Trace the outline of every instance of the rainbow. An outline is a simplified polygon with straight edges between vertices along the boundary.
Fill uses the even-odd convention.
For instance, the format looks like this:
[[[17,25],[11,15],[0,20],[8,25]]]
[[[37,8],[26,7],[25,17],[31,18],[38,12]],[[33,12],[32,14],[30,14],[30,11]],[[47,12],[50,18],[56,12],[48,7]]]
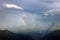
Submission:
[[[27,26],[27,24],[24,18],[20,16],[20,19],[24,26]]]
[[[27,31],[29,29],[26,21],[23,17],[20,16],[20,19],[21,21],[24,26],[24,28],[27,28],[22,31]]]

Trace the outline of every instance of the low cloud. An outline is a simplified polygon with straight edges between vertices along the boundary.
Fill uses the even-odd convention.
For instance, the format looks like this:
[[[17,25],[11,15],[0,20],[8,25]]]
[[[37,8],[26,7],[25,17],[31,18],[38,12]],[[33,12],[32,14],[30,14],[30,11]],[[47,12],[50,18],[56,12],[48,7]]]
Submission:
[[[13,30],[16,31],[21,31],[26,29],[31,30],[40,30],[45,28],[43,27],[47,25],[45,25],[43,26],[44,23],[41,22],[40,24],[37,20],[42,18],[42,17],[35,14],[29,13],[30,12],[18,11],[10,12],[6,12],[2,11],[4,12],[0,14],[2,15],[1,18],[0,25],[0,29],[5,30],[3,29],[7,29],[13,31]],[[27,25],[27,26],[24,25],[21,20],[20,16],[21,16]],[[28,29],[27,27],[28,25]],[[37,27],[36,28],[36,26],[37,26]],[[41,28],[40,29],[40,27],[41,27]],[[12,30],[12,28],[13,28],[13,29]]]

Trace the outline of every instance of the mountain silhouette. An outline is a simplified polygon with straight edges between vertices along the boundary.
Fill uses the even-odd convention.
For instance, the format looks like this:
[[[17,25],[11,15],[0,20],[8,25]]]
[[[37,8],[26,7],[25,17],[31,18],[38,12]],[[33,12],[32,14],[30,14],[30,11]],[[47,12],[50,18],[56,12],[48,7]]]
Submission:
[[[60,40],[60,30],[56,30],[52,32],[50,32],[47,36],[46,34],[45,38],[42,39],[47,40]]]
[[[22,33],[17,34],[7,30],[0,30],[0,40],[36,40],[35,36],[34,38],[31,36],[37,35],[37,33],[33,33],[35,34],[33,35]],[[39,39],[37,40],[60,40],[60,30],[56,30],[56,31],[51,32],[47,34],[47,35],[42,38],[41,39],[41,35],[38,33],[39,36],[38,37]]]
[[[32,36],[27,34],[24,34],[20,33],[22,34],[17,34],[7,30],[0,30],[0,40],[33,40]]]

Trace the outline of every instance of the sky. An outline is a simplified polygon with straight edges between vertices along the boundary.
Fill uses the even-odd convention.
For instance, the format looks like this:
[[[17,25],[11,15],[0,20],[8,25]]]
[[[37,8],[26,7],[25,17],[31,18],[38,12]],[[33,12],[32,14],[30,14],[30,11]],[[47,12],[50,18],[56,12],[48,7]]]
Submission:
[[[53,23],[57,23],[55,24],[60,23],[60,0],[0,0],[0,27],[1,25],[0,29],[5,29],[12,30],[21,30],[26,29],[35,30],[39,29],[37,30],[43,30],[48,28],[50,24],[51,25]],[[14,29],[12,29],[12,28],[13,28]]]

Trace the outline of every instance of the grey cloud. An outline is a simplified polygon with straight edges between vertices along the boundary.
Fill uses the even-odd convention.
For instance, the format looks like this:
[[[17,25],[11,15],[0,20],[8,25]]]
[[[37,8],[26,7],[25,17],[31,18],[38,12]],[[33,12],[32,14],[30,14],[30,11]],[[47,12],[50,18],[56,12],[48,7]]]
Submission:
[[[50,10],[49,10],[45,12],[44,13],[45,16],[50,16],[48,15],[52,16],[55,16],[60,15],[60,9],[52,9]]]
[[[57,0],[21,0],[21,2],[19,2],[21,6],[25,9],[25,11],[29,12],[38,13],[36,14],[43,12],[47,10],[56,8],[60,8],[59,3],[60,5],[60,1],[59,0],[55,1]],[[58,4],[58,5],[57,6],[57,4]]]
[[[20,16],[26,20],[27,26],[28,24],[30,31],[32,27],[32,29],[33,31],[36,27],[34,27],[33,24],[36,24],[37,26],[37,24],[42,26],[43,25],[43,23],[39,24],[36,20],[41,18],[42,17],[35,14],[32,14],[27,12],[21,11],[11,11],[13,12],[9,11],[11,12],[5,11],[4,11],[0,13],[0,20],[1,18],[0,23],[0,27],[1,25],[0,29],[7,29],[12,31],[15,30],[16,31],[21,30],[25,30],[26,26],[21,22],[20,17]],[[38,29],[40,26],[37,27]],[[10,29],[13,28],[15,29]],[[30,26],[31,24],[31,28]],[[42,27],[42,28],[43,28],[44,27]],[[20,28],[21,28],[21,29],[20,30]]]
[[[10,1],[7,0],[3,1],[5,0],[1,0],[0,4],[1,2],[1,4],[4,3],[8,3],[15,4],[24,8],[26,10],[24,11],[35,13],[40,13],[48,9],[59,8],[60,8],[59,3],[60,5],[60,1],[59,0],[55,1],[57,0],[8,0]],[[57,6],[57,4],[58,4],[58,5]]]

